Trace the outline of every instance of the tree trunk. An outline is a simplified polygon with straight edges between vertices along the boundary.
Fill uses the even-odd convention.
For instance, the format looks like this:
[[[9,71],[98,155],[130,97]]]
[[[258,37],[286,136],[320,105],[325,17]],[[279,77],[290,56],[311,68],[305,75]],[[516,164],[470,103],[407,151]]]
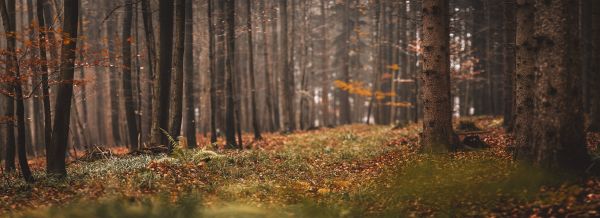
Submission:
[[[123,85],[127,124],[129,137],[131,145],[130,146],[131,150],[136,150],[139,148],[138,137],[139,135],[137,121],[136,108],[134,100],[132,84],[132,69],[133,67],[131,57],[131,44],[133,43],[131,31],[133,15],[133,9],[132,0],[125,0],[125,15],[123,25],[122,47],[123,73]]]
[[[154,88],[156,97],[153,100],[153,109],[152,119],[151,140],[150,145],[155,146],[167,143],[166,136],[164,136],[162,131],[168,131],[168,121],[170,90],[172,66],[173,36],[173,1],[169,0],[159,0],[160,46],[159,72],[154,82],[155,87]]]
[[[505,75],[504,84],[504,118],[503,125],[508,132],[512,132],[514,120],[514,112],[515,108],[514,103],[514,93],[513,85],[515,78],[515,0],[505,0],[504,3],[504,49],[503,53],[504,57],[504,77]]]
[[[148,59],[148,77],[152,81],[148,83],[148,89],[150,94],[148,99],[150,107],[148,111],[150,112],[150,122],[149,129],[146,129],[145,132],[151,132],[153,120],[152,122],[153,113],[156,108],[155,104],[159,103],[154,99],[158,97],[158,91],[153,89],[154,83],[157,82],[156,77],[157,73],[156,72],[157,61],[156,57],[157,55],[155,38],[154,33],[154,28],[151,9],[149,0],[142,0],[141,4],[142,8],[142,13],[146,44],[146,48]]]
[[[252,18],[252,4],[251,0],[247,0],[247,10],[248,18],[247,16],[248,39],[248,45],[249,53],[248,57],[250,82],[251,90],[250,89],[251,95],[251,102],[252,124],[254,132],[254,137],[257,141],[262,138],[261,133],[260,123],[260,118],[257,111],[256,98],[256,89],[254,67],[254,50]]]
[[[283,114],[285,118],[284,132],[285,131],[291,132],[295,130],[294,101],[294,92],[293,69],[291,65],[292,59],[291,62],[289,58],[288,31],[288,0],[280,0],[280,7],[281,37],[281,59],[283,62],[282,79],[283,109]]]
[[[532,142],[535,153],[535,163],[543,167],[552,169],[561,168],[582,171],[587,167],[591,160],[587,150],[584,128],[583,112],[581,103],[580,76],[579,44],[578,39],[578,5],[570,0],[556,0],[552,1],[536,0],[535,9],[535,37],[538,43],[537,48],[536,70],[537,78],[535,93],[536,99],[535,112],[537,116],[534,122],[534,137]]]
[[[592,33],[591,40],[592,50],[591,71],[588,79],[590,87],[588,96],[590,96],[591,104],[588,130],[594,132],[600,132],[600,25],[596,22],[600,22],[600,2],[595,0],[591,1],[592,9],[592,21],[593,23],[591,31]]]
[[[273,101],[272,80],[270,68],[271,68],[271,64],[269,50],[269,31],[267,24],[269,15],[267,12],[267,4],[265,0],[261,0],[262,8],[263,9],[261,26],[262,24],[263,42],[264,46],[263,47],[264,69],[265,81],[264,80],[265,88],[265,99],[266,109],[268,128],[271,131],[275,131],[275,126],[274,115],[275,117]]]
[[[215,55],[215,37],[213,17],[213,10],[214,0],[208,0],[208,5],[207,10],[209,31],[209,63],[210,91],[210,113],[211,143],[216,143],[218,135],[217,130],[217,112],[216,114],[217,106],[217,94],[215,64],[216,64]]]
[[[61,50],[60,79],[61,82],[58,86],[54,123],[52,135],[52,142],[49,151],[47,151],[47,173],[50,174],[63,177],[66,176],[65,155],[67,147],[68,141],[69,126],[71,105],[71,101],[73,94],[73,85],[70,81],[74,79],[74,63],[76,56],[75,50],[78,41],[73,39],[77,37],[78,31],[77,19],[78,17],[78,0],[64,0],[64,13],[63,32],[64,36]]]
[[[235,55],[235,4],[233,0],[226,0],[224,12],[225,12],[226,36],[227,53],[225,67],[226,65],[226,123],[225,132],[226,138],[226,148],[237,148],[238,146],[235,136],[236,131],[235,108],[235,103],[234,80],[236,75],[235,68],[233,67]]]
[[[176,12],[175,19],[175,47],[173,65],[175,70],[171,86],[170,107],[170,128],[169,132],[171,136],[176,137],[181,135],[182,114],[183,100],[183,90],[184,50],[188,50],[192,48],[184,48],[185,30],[185,0],[175,0],[175,7]]]
[[[432,153],[444,153],[453,149],[457,144],[452,127],[452,116],[450,96],[450,75],[449,52],[449,12],[448,1],[444,0],[424,0],[422,8],[423,28],[423,71],[422,75],[423,87],[424,120],[423,122],[422,145],[427,152]]]
[[[184,60],[185,82],[185,110],[187,119],[185,127],[185,134],[188,140],[188,148],[195,148],[197,144],[196,139],[196,121],[194,99],[194,64],[193,57],[194,59],[193,21],[193,0],[187,0],[185,8],[185,41]]]

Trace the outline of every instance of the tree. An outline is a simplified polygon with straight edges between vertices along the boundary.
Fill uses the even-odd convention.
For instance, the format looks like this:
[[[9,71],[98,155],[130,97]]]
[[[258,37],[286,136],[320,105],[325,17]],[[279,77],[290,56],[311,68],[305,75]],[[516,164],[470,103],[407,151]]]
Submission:
[[[16,44],[17,40],[15,30],[16,32],[16,6],[14,0],[10,0],[9,1],[0,2],[0,8],[6,35],[8,53],[7,60],[7,69],[10,77],[14,78],[11,85],[13,88],[14,94],[11,99],[8,100],[9,104],[7,109],[12,112],[15,112],[15,108],[13,107],[13,103],[16,103],[16,110],[15,118],[17,130],[17,152],[19,159],[19,165],[25,181],[30,183],[34,181],[27,162],[26,143],[25,112],[24,109],[24,99],[21,81],[22,81],[17,56]],[[12,157],[7,157],[7,162],[9,161],[12,163],[7,164],[7,171],[14,170],[14,148],[15,144],[12,144],[11,148],[6,151]],[[12,127],[14,121],[11,121],[8,128],[13,129],[13,134],[14,134],[14,127]],[[14,139],[14,135],[12,135],[8,137]]]
[[[516,64],[515,95],[515,104],[516,108],[514,116],[514,134],[516,142],[517,151],[516,155],[517,159],[527,160],[532,158],[531,139],[533,130],[531,125],[534,119],[534,103],[535,97],[534,93],[535,83],[535,58],[536,54],[535,50],[534,27],[534,0],[518,0],[516,6]]]
[[[124,142],[121,136],[121,129],[119,123],[121,122],[120,113],[120,105],[119,84],[118,82],[119,74],[116,62],[117,59],[115,50],[116,46],[115,40],[118,36],[117,23],[114,18],[108,18],[106,24],[106,29],[108,48],[108,53],[109,67],[107,68],[109,77],[109,82],[110,110],[111,124],[112,134],[115,145],[122,145]],[[106,1],[107,7],[112,9],[114,6],[114,1]]]
[[[193,57],[194,59],[193,50],[194,41],[193,38],[193,0],[187,0],[185,8],[185,41],[184,60],[185,82],[185,92],[186,98],[185,103],[185,107],[187,122],[185,129],[185,134],[188,139],[188,146],[191,148],[195,148],[197,143],[196,140],[196,121],[195,117],[194,94],[194,64]]]
[[[152,82],[149,85],[149,89],[151,94],[149,98],[150,106],[149,110],[152,115],[149,117],[153,117],[154,110],[156,110],[155,104],[157,104],[157,101],[155,101],[155,96],[158,97],[158,93],[152,88],[155,86],[159,86],[153,83],[158,82],[155,77],[157,76],[156,69],[157,64],[156,53],[156,45],[154,33],[154,28],[151,9],[149,0],[142,0],[141,3],[142,9],[142,13],[144,29],[145,34],[146,48],[148,59],[148,75]],[[146,131],[151,133],[152,125],[150,123],[150,131]],[[152,123],[152,120],[149,121]]]
[[[181,132],[182,117],[183,97],[184,55],[184,51],[189,49],[184,48],[185,30],[185,0],[175,0],[175,7],[176,12],[175,19],[175,45],[173,65],[175,70],[171,85],[170,110],[170,134],[175,137],[179,136]]]
[[[254,67],[254,50],[253,46],[254,40],[253,42],[252,11],[252,4],[251,0],[247,0],[247,17],[248,39],[248,44],[249,54],[248,58],[250,82],[251,88],[250,93],[251,91],[251,102],[252,124],[254,132],[254,137],[257,141],[262,138],[261,134],[260,123],[259,122],[260,118],[257,111],[256,98],[256,89]]]
[[[591,160],[587,150],[584,128],[583,111],[581,99],[580,78],[581,67],[579,58],[578,25],[578,5],[570,0],[535,0],[535,17],[534,28],[537,41],[536,73],[537,79],[535,92],[536,100],[535,111],[534,132],[532,144],[534,149],[534,160],[537,165],[547,168],[556,169],[568,169],[582,171],[587,167]]]
[[[225,8],[226,42],[227,51],[225,67],[226,67],[226,122],[225,132],[226,138],[226,148],[238,148],[235,136],[236,131],[235,108],[235,103],[234,80],[236,75],[235,68],[233,67],[235,55],[235,4],[233,0],[225,0]]]
[[[215,64],[216,64],[215,55],[215,35],[213,17],[213,10],[214,0],[208,0],[207,13],[208,18],[209,50],[209,73],[210,85],[209,89],[210,101],[210,117],[211,139],[211,143],[215,143],[217,140],[217,112],[216,114],[217,106],[217,94]]]
[[[295,97],[294,88],[294,82],[293,67],[289,65],[291,65],[292,60],[289,59],[288,30],[288,0],[280,0],[280,9],[281,29],[280,27],[281,35],[281,60],[283,63],[282,77],[281,75],[283,85],[282,86],[282,95],[284,109],[283,110],[285,132],[286,131],[290,132],[295,130],[295,124],[294,101]]]
[[[443,153],[452,150],[457,144],[452,127],[452,116],[450,96],[450,74],[449,51],[449,20],[448,16],[449,4],[447,0],[424,0],[422,4],[423,34],[423,72],[421,76],[423,85],[422,92],[424,111],[422,140],[421,141],[422,145],[427,152],[434,153]]]
[[[504,11],[504,49],[503,53],[504,57],[503,61],[504,63],[504,77],[505,75],[504,84],[504,119],[503,124],[507,131],[511,132],[513,128],[514,116],[514,98],[513,85],[515,77],[515,7],[515,0],[505,0],[503,9]]]
[[[592,55],[591,66],[591,73],[589,73],[589,81],[590,86],[589,91],[592,92],[587,95],[591,97],[590,122],[588,128],[589,131],[600,132],[600,93],[597,91],[600,90],[600,25],[594,22],[600,21],[600,2],[596,1],[590,1],[592,6],[592,18],[591,22],[593,22],[591,33],[591,44],[592,46],[591,51]]]
[[[160,46],[159,68],[159,72],[154,81],[154,90],[155,97],[153,100],[152,127],[151,132],[151,138],[150,145],[155,146],[167,143],[166,138],[161,131],[169,131],[168,122],[170,90],[172,65],[173,38],[172,34],[174,17],[173,16],[173,1],[169,0],[160,0],[159,2]]]
[[[132,85],[132,68],[133,68],[131,56],[131,43],[133,43],[131,31],[133,15],[133,9],[132,0],[125,0],[125,15],[123,23],[122,48],[123,72],[123,77],[122,79],[123,85],[126,114],[127,123],[130,142],[131,143],[130,148],[133,150],[137,150],[139,145],[138,141],[139,131],[138,132],[137,118]]]
[[[63,0],[64,15],[63,30],[63,42],[61,50],[60,67],[60,74],[59,79],[61,82],[58,86],[56,103],[55,106],[54,123],[52,135],[52,142],[47,153],[47,174],[63,177],[66,176],[65,155],[67,147],[71,106],[71,101],[73,94],[73,86],[72,82],[74,77],[74,63],[76,56],[76,52],[77,40],[73,40],[77,37],[78,31],[78,0]]]

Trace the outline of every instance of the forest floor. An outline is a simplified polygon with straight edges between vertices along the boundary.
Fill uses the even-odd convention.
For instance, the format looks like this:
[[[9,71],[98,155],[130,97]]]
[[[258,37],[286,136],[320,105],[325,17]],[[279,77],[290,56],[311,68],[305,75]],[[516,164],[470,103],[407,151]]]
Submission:
[[[266,134],[264,140],[253,142],[250,149],[238,151],[204,149],[176,150],[171,156],[114,154],[94,161],[72,161],[68,167],[69,176],[61,181],[44,178],[42,160],[31,160],[37,181],[34,185],[27,185],[16,175],[4,175],[0,184],[0,216],[19,217],[292,217],[322,217],[421,216],[463,217],[468,216],[559,216],[600,217],[600,178],[576,179],[523,166],[513,161],[507,150],[510,139],[503,133],[500,119],[484,118],[472,118],[479,127],[486,130],[480,137],[491,147],[485,149],[442,155],[426,155],[418,152],[418,124],[395,130],[382,126],[355,125],[288,134]],[[596,152],[600,139],[600,135],[589,135],[590,146]]]

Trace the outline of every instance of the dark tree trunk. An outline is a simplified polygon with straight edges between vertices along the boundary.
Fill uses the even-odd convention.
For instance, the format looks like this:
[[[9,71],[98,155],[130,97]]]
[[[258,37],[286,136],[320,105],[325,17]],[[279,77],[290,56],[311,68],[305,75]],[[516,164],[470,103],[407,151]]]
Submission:
[[[235,101],[234,82],[236,74],[234,65],[235,51],[235,5],[233,0],[226,0],[224,12],[225,12],[226,36],[227,51],[225,67],[226,65],[226,123],[225,131],[226,139],[226,148],[237,148],[236,137]]]
[[[46,28],[43,8],[46,0],[37,0],[36,4],[37,8],[37,19],[40,30],[38,33],[39,51],[40,56],[41,84],[43,102],[44,122],[44,137],[45,149],[48,150],[48,147],[51,143],[52,123],[50,99],[49,89],[48,74],[47,58],[46,45]]]
[[[535,92],[536,99],[535,112],[537,117],[534,123],[534,137],[532,142],[535,153],[535,163],[543,167],[555,169],[559,168],[580,171],[585,170],[591,160],[587,150],[584,128],[583,110],[581,101],[580,76],[579,44],[578,39],[578,5],[570,0],[557,0],[553,1],[541,0],[535,0],[535,37],[538,43],[537,48],[538,52],[536,62],[537,86]]]
[[[423,130],[421,142],[426,152],[433,153],[443,153],[452,150],[456,143],[455,137],[452,127],[452,116],[450,96],[450,73],[449,50],[449,11],[448,1],[442,0],[424,0],[422,8],[423,16],[423,71],[422,75],[423,87],[423,97],[424,111]]]
[[[127,124],[130,143],[131,143],[130,148],[136,151],[139,147],[138,138],[139,140],[139,135],[137,122],[136,107],[134,100],[132,80],[132,68],[133,68],[131,56],[131,50],[132,36],[131,32],[133,15],[133,9],[132,0],[125,0],[125,15],[123,25],[122,45],[123,75],[123,85]]]
[[[504,111],[504,119],[503,124],[507,131],[511,132],[513,128],[514,118],[514,110],[515,110],[513,85],[515,78],[515,0],[505,0],[504,3],[504,49],[503,53],[504,57],[503,63],[504,63]]]
[[[592,23],[593,23],[591,31],[592,32],[591,36],[592,58],[590,63],[591,65],[591,70],[589,74],[589,78],[584,82],[588,82],[589,86],[590,86],[588,96],[591,98],[589,122],[588,130],[594,132],[600,132],[600,26],[598,22],[600,22],[600,2],[595,0],[591,1],[592,13]]]
[[[184,50],[188,50],[192,48],[184,48],[185,30],[185,0],[175,0],[175,7],[176,12],[175,19],[175,45],[173,65],[175,70],[171,84],[170,109],[170,128],[169,132],[171,136],[176,137],[180,136],[181,132],[183,100],[183,90]]]
[[[535,58],[536,54],[535,50],[534,27],[534,0],[518,0],[516,7],[516,70],[515,91],[516,89],[515,102],[516,108],[514,116],[514,134],[516,142],[517,151],[516,155],[517,159],[525,160],[533,158],[531,149],[532,127],[532,123],[535,117],[534,110],[534,103],[535,97],[534,93],[535,83]]]
[[[249,71],[250,81],[251,91],[250,89],[251,95],[251,102],[252,124],[254,132],[254,137],[257,141],[262,138],[261,133],[260,123],[260,118],[258,114],[256,102],[256,89],[254,67],[254,46],[253,41],[252,10],[252,4],[251,0],[247,0],[247,12],[248,16],[247,18],[248,38],[248,45],[249,53],[248,57],[249,63]]]
[[[283,63],[282,78],[282,84],[283,114],[285,118],[284,131],[290,132],[295,130],[294,101],[294,81],[293,68],[291,65],[292,59],[291,61],[289,57],[288,28],[288,0],[280,0],[280,7],[281,37],[281,59]]]
[[[47,173],[50,174],[63,177],[66,176],[65,156],[67,148],[71,106],[71,102],[73,94],[73,85],[70,81],[74,79],[74,63],[76,56],[75,50],[78,41],[73,39],[77,37],[78,31],[77,19],[78,17],[78,0],[64,0],[64,15],[63,32],[64,36],[63,41],[69,39],[68,43],[63,43],[61,48],[60,79],[61,82],[58,86],[54,123],[52,135],[52,141],[50,148],[47,152]]]
[[[184,60],[185,82],[185,110],[187,119],[185,127],[185,134],[188,139],[188,148],[195,148],[197,144],[196,139],[196,121],[194,99],[194,64],[193,57],[194,59],[193,32],[193,0],[187,0],[185,8],[185,43]]]
[[[273,96],[272,85],[271,66],[269,50],[269,30],[267,25],[268,21],[269,13],[267,13],[268,8],[265,0],[261,0],[262,8],[263,9],[261,26],[262,24],[263,42],[264,46],[263,47],[264,69],[265,81],[264,80],[265,88],[265,98],[267,119],[268,127],[269,131],[275,131],[275,123],[274,119],[275,113],[274,114]]]
[[[217,106],[217,99],[218,97],[216,91],[216,77],[215,66],[216,62],[215,57],[215,38],[213,17],[213,10],[214,0],[208,0],[208,5],[207,9],[209,32],[209,64],[210,94],[210,117],[211,139],[211,143],[215,143],[217,140],[217,112],[216,114]]]
[[[150,90],[148,99],[150,107],[148,111],[150,112],[150,125],[148,125],[149,129],[145,130],[145,132],[151,132],[153,120],[152,119],[154,111],[158,103],[156,100],[158,95],[157,90],[153,89],[154,83],[157,82],[156,77],[157,73],[156,72],[157,61],[156,57],[157,55],[155,38],[154,33],[154,28],[151,9],[149,0],[142,0],[141,4],[142,8],[142,13],[144,28],[147,54],[148,58],[148,74],[151,81],[148,84],[148,90]]]
[[[163,131],[168,131],[169,119],[168,121],[169,110],[170,86],[171,82],[173,39],[173,14],[174,8],[172,0],[160,0],[159,3],[160,39],[160,45],[159,72],[154,82],[155,88],[154,86],[155,93],[158,97],[154,99],[153,106],[154,110],[152,116],[151,145],[155,146],[168,143],[165,136],[163,135]]]

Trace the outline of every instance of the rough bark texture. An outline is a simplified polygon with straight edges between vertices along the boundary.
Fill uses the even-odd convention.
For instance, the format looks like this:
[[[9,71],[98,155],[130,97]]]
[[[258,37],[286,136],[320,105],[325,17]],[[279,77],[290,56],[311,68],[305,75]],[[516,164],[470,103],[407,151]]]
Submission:
[[[123,87],[127,122],[130,146],[132,150],[138,150],[138,130],[136,110],[133,94],[132,77],[132,71],[131,46],[132,40],[131,36],[131,31],[133,15],[133,8],[131,0],[125,0],[125,14],[123,26],[122,44],[123,76]]]
[[[449,51],[449,34],[448,1],[442,0],[424,0],[422,5],[423,19],[423,71],[422,75],[423,89],[423,99],[424,109],[423,130],[421,142],[426,152],[433,153],[443,153],[452,150],[454,143],[454,134],[452,128],[452,115],[450,97],[450,74]]]
[[[514,116],[514,134],[516,142],[517,151],[516,155],[517,159],[526,160],[532,158],[531,142],[532,132],[532,123],[534,119],[534,103],[535,97],[534,93],[535,83],[535,57],[534,24],[534,0],[516,0],[516,70],[515,91],[516,89],[515,102],[516,108]]]
[[[535,0],[535,36],[537,43],[538,53],[536,63],[537,86],[535,90],[536,102],[535,110],[536,116],[533,143],[535,154],[535,163],[546,168],[566,168],[576,170],[583,170],[588,166],[590,159],[586,145],[581,98],[581,90],[578,86],[580,82],[580,66],[578,34],[578,5],[576,0]]]
[[[58,85],[57,98],[55,106],[55,115],[52,136],[52,143],[46,154],[51,157],[47,159],[47,173],[60,176],[66,176],[65,157],[68,141],[69,126],[71,106],[71,102],[73,94],[73,84],[68,81],[73,81],[74,75],[74,63],[76,56],[75,50],[78,41],[73,39],[77,38],[78,30],[77,20],[78,16],[78,0],[64,0],[64,14],[63,33],[66,37],[70,37],[69,43],[63,43],[61,50],[60,76],[59,78],[62,82]]]

